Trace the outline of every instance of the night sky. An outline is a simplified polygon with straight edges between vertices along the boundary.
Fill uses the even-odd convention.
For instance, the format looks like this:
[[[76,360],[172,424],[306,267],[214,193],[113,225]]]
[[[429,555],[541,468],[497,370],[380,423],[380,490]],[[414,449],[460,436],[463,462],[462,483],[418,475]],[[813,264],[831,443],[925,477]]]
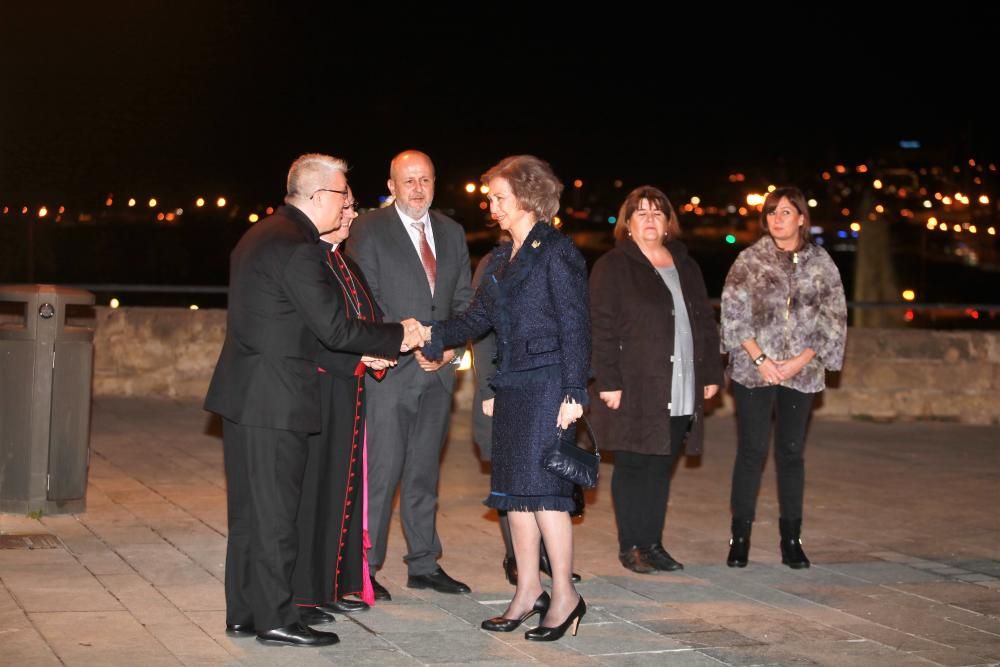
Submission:
[[[570,8],[544,20],[527,11],[548,5],[466,5],[454,10],[364,5],[362,12],[347,3],[159,2],[134,2],[44,3],[4,2],[0,16],[0,201],[99,202],[108,193],[186,197],[215,193],[272,202],[280,198],[287,166],[298,153],[317,150],[345,157],[352,166],[351,181],[364,204],[383,192],[388,160],[402,148],[419,147],[433,156],[441,179],[464,183],[505,155],[530,151],[550,161],[563,179],[608,180],[703,188],[734,171],[800,173],[877,158],[903,139],[915,139],[948,160],[1000,161],[1000,117],[988,101],[996,96],[1000,11],[952,2],[938,14],[913,15],[909,4],[872,15],[871,3],[735,13],[711,2],[689,12],[627,13],[619,2],[587,17]]]

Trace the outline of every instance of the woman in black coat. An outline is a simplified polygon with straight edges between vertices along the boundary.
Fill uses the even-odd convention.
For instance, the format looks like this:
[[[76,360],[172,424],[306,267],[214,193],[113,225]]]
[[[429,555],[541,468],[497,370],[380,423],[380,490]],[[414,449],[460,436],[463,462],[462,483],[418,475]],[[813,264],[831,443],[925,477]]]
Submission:
[[[662,190],[646,185],[632,191],[622,205],[615,230],[616,247],[596,261],[590,281],[593,352],[592,366],[595,378],[591,391],[599,400],[592,400],[592,425],[603,448],[616,451],[612,493],[619,534],[619,558],[623,566],[640,574],[684,568],[661,546],[672,470],[683,446],[689,455],[700,455],[703,441],[703,402],[716,394],[723,380],[718,332],[700,269],[677,237],[680,231],[675,211]]]
[[[562,186],[547,164],[533,156],[514,156],[505,159],[485,173],[482,181],[488,185],[491,215],[513,240],[494,251],[483,282],[466,312],[445,322],[434,322],[423,353],[430,359],[440,358],[443,349],[495,331],[497,344],[497,370],[491,383],[496,392],[494,400],[491,492],[484,504],[508,513],[518,567],[517,590],[504,616],[483,621],[484,630],[510,632],[537,612],[543,614],[542,625],[526,633],[527,639],[545,641],[559,639],[568,629],[574,633],[587,607],[571,582],[573,546],[570,514],[575,508],[572,483],[544,470],[543,461],[557,444],[557,426],[569,430],[582,414],[582,405],[586,403],[590,353],[590,330],[585,261],[575,245],[547,222],[557,213]],[[543,591],[539,574],[539,543],[544,538],[552,570],[552,596]]]

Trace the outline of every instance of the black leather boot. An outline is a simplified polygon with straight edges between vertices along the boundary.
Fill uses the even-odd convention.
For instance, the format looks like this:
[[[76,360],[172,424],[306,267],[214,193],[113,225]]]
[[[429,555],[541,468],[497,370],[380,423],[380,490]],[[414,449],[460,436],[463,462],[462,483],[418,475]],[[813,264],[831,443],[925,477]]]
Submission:
[[[730,541],[730,548],[726,563],[730,567],[746,567],[748,563],[748,556],[750,545],[750,538],[753,520],[745,519],[733,518],[731,526],[732,537]]]
[[[811,564],[803,550],[800,537],[801,525],[801,519],[779,519],[779,526],[781,538],[780,545],[782,563],[793,569],[800,569],[809,568]]]

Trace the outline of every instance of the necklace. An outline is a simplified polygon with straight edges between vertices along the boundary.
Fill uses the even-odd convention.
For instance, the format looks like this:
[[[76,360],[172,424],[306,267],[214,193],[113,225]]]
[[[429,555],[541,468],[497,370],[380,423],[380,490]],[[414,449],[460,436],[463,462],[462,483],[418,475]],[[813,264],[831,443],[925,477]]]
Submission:
[[[342,288],[344,292],[346,300],[355,314],[357,319],[361,320],[365,319],[361,313],[361,305],[353,275],[346,263],[336,250],[332,251],[327,250],[328,266]],[[337,261],[337,267],[335,268],[333,262],[334,257]],[[346,283],[342,274],[346,274]]]

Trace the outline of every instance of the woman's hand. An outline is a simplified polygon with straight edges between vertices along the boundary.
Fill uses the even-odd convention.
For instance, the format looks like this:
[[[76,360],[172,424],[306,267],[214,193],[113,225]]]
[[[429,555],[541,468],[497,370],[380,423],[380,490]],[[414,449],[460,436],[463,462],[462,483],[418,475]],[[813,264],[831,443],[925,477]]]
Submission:
[[[482,411],[484,415],[492,417],[494,410],[494,398],[483,400],[482,405]]]
[[[583,412],[583,408],[581,404],[573,402],[565,401],[561,404],[557,420],[557,424],[559,428],[566,429],[582,416]]]
[[[622,394],[622,390],[618,390],[614,391],[605,391],[599,392],[599,397],[607,406],[610,410],[617,410],[620,406]]]
[[[803,369],[815,356],[815,352],[810,348],[806,348],[803,352],[790,359],[776,362],[779,371],[784,379],[789,379],[793,377]]]
[[[708,400],[714,397],[718,393],[719,389],[719,385],[713,384],[709,385],[704,385],[704,399]]]
[[[757,368],[758,372],[767,384],[771,385],[780,384],[785,378],[779,365],[773,360],[767,357]]]

